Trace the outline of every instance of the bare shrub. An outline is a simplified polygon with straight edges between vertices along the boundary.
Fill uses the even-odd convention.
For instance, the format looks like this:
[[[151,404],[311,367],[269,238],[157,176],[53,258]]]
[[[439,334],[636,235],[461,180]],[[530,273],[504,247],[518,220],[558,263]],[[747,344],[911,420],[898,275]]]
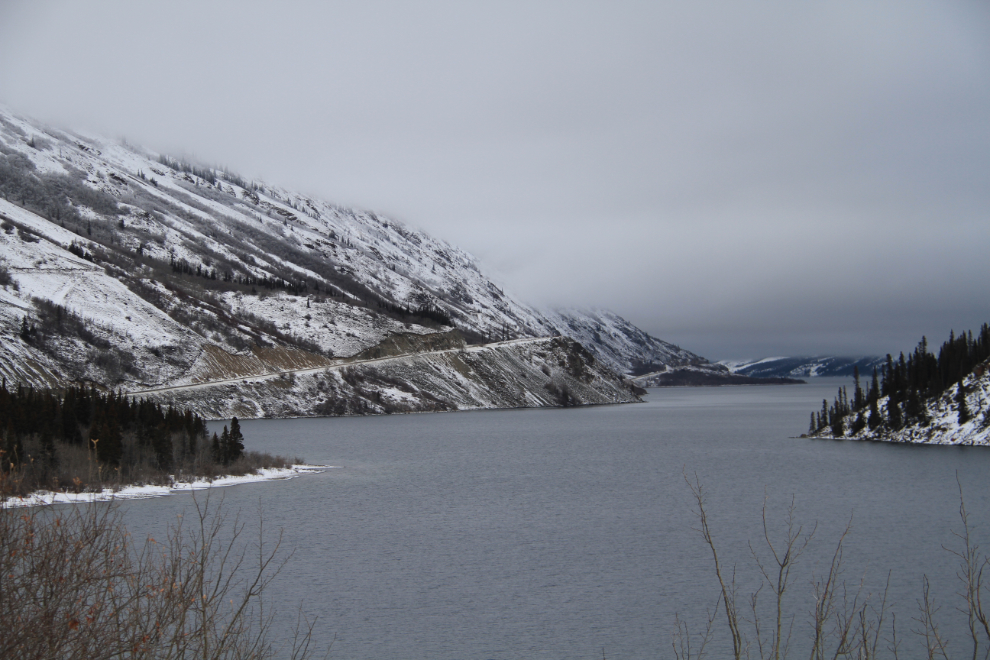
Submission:
[[[708,611],[703,631],[692,635],[685,621],[676,615],[672,647],[677,660],[699,660],[707,656],[706,649],[715,635],[716,623],[724,615],[732,645],[732,658],[782,659],[789,656],[792,627],[799,614],[783,598],[792,582],[792,571],[815,535],[815,528],[807,532],[795,521],[793,500],[786,513],[783,538],[773,539],[768,529],[766,500],[763,507],[764,557],[750,544],[750,553],[757,570],[759,586],[743,600],[740,596],[736,580],[736,564],[729,568],[720,555],[709,524],[705,491],[696,475],[693,481],[684,475],[694,497],[701,536],[710,553],[719,589],[714,609]],[[888,601],[890,574],[881,593],[864,595],[862,584],[850,588],[841,577],[844,544],[851,527],[851,520],[839,537],[825,572],[812,578],[811,585],[814,606],[810,614],[811,633],[809,650],[811,660],[830,658],[856,658],[867,660],[882,657],[904,657],[948,660],[953,657],[927,577],[923,578],[911,633],[921,646],[912,653],[904,650],[905,640],[898,637],[897,618]],[[990,612],[982,606],[984,570],[990,570],[990,559],[974,542],[960,484],[960,507],[961,531],[954,532],[956,547],[942,547],[958,561],[961,603],[951,611],[965,618],[968,638],[958,646],[958,657],[990,659]],[[769,609],[759,605],[759,596],[766,588],[773,600]]]
[[[262,608],[264,589],[276,578],[285,563],[280,534],[272,541],[266,540],[261,526],[256,544],[245,544],[243,521],[228,515],[208,497],[202,503],[194,498],[195,514],[172,524],[162,542],[149,537],[144,544],[137,544],[124,527],[120,509],[114,503],[66,509],[0,510],[0,658],[138,658],[142,659],[195,658],[227,659],[280,657],[305,658],[310,655],[309,642],[314,622],[301,619],[290,648],[276,649],[271,639],[272,613]]]

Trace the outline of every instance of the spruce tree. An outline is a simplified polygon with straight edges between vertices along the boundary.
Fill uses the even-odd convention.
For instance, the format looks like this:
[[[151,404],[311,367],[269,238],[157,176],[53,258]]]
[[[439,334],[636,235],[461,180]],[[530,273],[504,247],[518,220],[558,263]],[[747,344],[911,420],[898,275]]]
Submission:
[[[831,428],[832,436],[836,438],[843,437],[844,435],[844,430],[843,417],[837,414],[833,416]]]
[[[863,410],[857,413],[850,430],[852,436],[857,436],[867,425],[866,414]]]
[[[919,418],[921,410],[921,402],[917,390],[912,388],[907,390],[907,395],[905,405],[905,414],[908,421],[915,421]]]
[[[892,430],[896,431],[901,429],[903,423],[900,405],[894,402],[890,399],[888,399],[888,422]]]
[[[871,431],[875,431],[882,423],[881,415],[879,411],[877,399],[875,398],[871,398],[869,408],[868,426]]]
[[[860,376],[858,366],[854,364],[854,401],[853,406],[856,411],[858,411],[863,407],[864,401],[864,397],[860,382]]]
[[[241,457],[244,451],[243,437],[238,420],[235,415],[231,421],[230,434],[229,439],[228,462],[232,463]]]
[[[224,425],[219,441],[220,453],[219,451],[220,459],[220,463],[225,466],[230,464],[230,436],[227,425]]]
[[[966,394],[965,389],[962,383],[959,383],[956,400],[958,407],[958,420],[959,424],[963,424],[970,420],[970,414],[966,402]]]

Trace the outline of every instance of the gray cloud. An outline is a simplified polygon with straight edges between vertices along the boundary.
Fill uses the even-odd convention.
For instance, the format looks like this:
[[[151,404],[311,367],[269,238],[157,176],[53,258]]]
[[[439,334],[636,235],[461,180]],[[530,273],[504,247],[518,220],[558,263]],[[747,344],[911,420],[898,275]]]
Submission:
[[[990,22],[985,4],[973,2],[687,3],[352,3],[172,2],[156,6],[124,2],[12,3],[0,7],[0,100],[19,111],[56,124],[120,136],[170,153],[184,153],[346,204],[380,210],[467,248],[482,258],[518,295],[533,302],[609,306],[655,334],[713,358],[804,352],[884,352],[910,349],[923,333],[934,338],[990,320],[990,282],[985,267],[990,240]]]

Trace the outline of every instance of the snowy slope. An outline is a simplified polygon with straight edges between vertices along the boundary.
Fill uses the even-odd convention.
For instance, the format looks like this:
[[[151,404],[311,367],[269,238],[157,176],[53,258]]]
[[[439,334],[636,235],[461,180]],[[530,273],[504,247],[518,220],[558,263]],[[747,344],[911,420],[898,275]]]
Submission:
[[[387,357],[275,375],[141,392],[141,396],[161,403],[189,408],[206,417],[225,418],[235,415],[244,418],[425,412],[479,409],[628,403],[641,400],[603,364],[587,360],[585,349],[571,339],[558,337],[516,340],[486,346],[463,346],[394,357]]]
[[[590,369],[628,374],[642,368],[708,364],[704,359],[650,336],[611,312],[563,310],[541,312],[517,300],[482,272],[474,257],[445,242],[371,212],[343,208],[260,181],[246,181],[228,172],[192,165],[114,141],[41,127],[0,108],[0,375],[11,384],[45,387],[80,382],[132,392],[247,377],[265,377],[314,368],[336,368],[341,359],[418,344],[409,337],[431,337],[455,327],[472,345],[499,343],[501,355],[526,350],[513,340],[573,336],[590,349],[574,358]],[[487,395],[477,390],[479,382],[496,389],[500,381],[482,378],[474,380],[470,394],[450,389],[449,400],[431,403],[446,409],[491,405],[543,405],[557,397],[534,379],[526,397]],[[585,402],[602,402],[616,398],[585,392]],[[629,387],[613,374],[614,386],[628,397]],[[272,402],[260,402],[268,415]]]
[[[634,374],[657,370],[657,368],[674,368],[692,365],[704,368],[709,365],[707,360],[679,347],[649,335],[618,315],[606,310],[568,310],[557,309],[544,312],[545,326],[551,330],[550,334],[558,334],[576,339],[617,372]]]
[[[141,376],[153,382],[162,382],[179,377],[198,355],[201,337],[134,293],[103,269],[69,252],[66,247],[80,237],[0,199],[0,254],[13,283],[0,289],[0,374],[9,381],[35,386],[49,386],[71,381],[113,382],[120,376],[138,377],[137,371],[129,373],[128,364],[120,364],[120,356],[126,354],[132,365],[135,360],[142,364]],[[27,319],[36,325],[39,314],[36,298],[61,306],[66,316],[77,315],[85,323],[86,337],[59,334],[57,341],[24,340],[18,337],[22,322]],[[28,234],[23,228],[31,228],[35,233]]]
[[[34,126],[7,113],[0,113],[0,150],[25,156],[39,174],[52,173],[75,177],[107,199],[118,204],[125,213],[112,217],[86,211],[88,236],[101,243],[114,242],[127,252],[141,247],[142,255],[163,261],[184,260],[194,266],[219,267],[244,275],[275,276],[318,283],[348,298],[373,294],[387,301],[416,305],[435,303],[447,310],[458,324],[490,335],[542,335],[545,329],[537,311],[512,299],[481,273],[474,258],[454,246],[370,212],[346,209],[261,182],[247,182],[221,173],[212,184],[200,176],[162,165],[158,155],[94,137],[78,137]],[[345,285],[363,284],[364,292]]]
[[[852,414],[844,420],[845,437],[849,439],[939,445],[967,445],[990,446],[990,362],[983,362],[959,383],[949,388],[936,399],[924,403],[926,422],[910,424],[895,432],[883,426],[873,433],[867,427],[857,434],[850,433],[855,418]],[[965,403],[970,418],[960,423],[958,398],[960,388],[964,389]],[[883,419],[888,417],[889,397],[882,397],[878,402],[878,409]],[[832,437],[831,429],[827,426],[816,433],[814,437]],[[862,413],[868,415],[868,409]]]

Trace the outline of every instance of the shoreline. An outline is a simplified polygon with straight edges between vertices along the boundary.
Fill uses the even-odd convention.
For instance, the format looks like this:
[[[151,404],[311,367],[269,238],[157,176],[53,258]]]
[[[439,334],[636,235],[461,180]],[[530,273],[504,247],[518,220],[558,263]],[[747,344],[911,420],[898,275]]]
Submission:
[[[190,481],[175,481],[170,485],[128,485],[115,490],[111,488],[105,488],[98,492],[84,492],[76,493],[68,492],[38,491],[23,497],[11,496],[0,503],[0,509],[29,507],[62,504],[84,504],[122,500],[134,500],[168,496],[177,493],[226,487],[267,481],[291,479],[308,474],[321,473],[335,466],[323,465],[297,464],[287,468],[260,468],[252,474],[233,476],[224,476],[213,479],[201,478]]]

